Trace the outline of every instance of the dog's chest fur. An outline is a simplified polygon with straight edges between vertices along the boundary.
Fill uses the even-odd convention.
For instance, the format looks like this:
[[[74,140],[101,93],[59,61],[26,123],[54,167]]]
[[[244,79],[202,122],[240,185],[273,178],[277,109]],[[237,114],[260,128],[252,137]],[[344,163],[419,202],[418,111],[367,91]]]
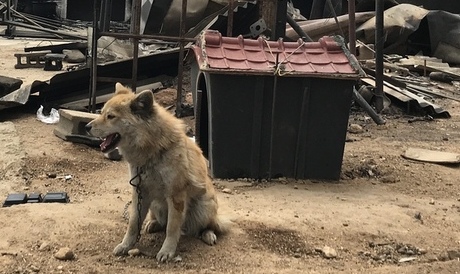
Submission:
[[[171,166],[167,166],[161,162],[148,162],[139,168],[130,165],[131,174],[132,178],[136,177],[138,171],[139,173],[139,177],[133,183],[137,185],[140,178],[140,184],[141,192],[148,194],[152,200],[164,201],[170,191],[170,186],[176,172]]]

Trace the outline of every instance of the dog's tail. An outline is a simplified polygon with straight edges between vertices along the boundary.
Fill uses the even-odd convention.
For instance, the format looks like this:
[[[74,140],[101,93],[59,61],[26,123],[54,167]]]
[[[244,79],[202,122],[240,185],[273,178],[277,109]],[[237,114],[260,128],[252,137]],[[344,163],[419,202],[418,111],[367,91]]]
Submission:
[[[225,234],[229,232],[234,223],[228,216],[218,214],[213,222],[211,223],[210,228],[216,233],[221,234]]]

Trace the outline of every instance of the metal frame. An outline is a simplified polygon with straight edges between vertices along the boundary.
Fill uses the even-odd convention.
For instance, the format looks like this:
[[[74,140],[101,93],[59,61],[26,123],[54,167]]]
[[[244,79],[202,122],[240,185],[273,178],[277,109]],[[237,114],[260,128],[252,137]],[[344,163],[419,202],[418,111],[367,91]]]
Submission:
[[[187,0],[182,0],[182,7],[180,25],[180,36],[146,35],[140,33],[141,0],[132,0],[131,28],[129,33],[112,33],[108,30],[110,19],[111,0],[101,0],[99,5],[99,1],[94,1],[93,31],[91,63],[90,70],[91,78],[89,90],[89,110],[94,113],[96,110],[96,104],[97,82],[108,81],[119,81],[124,79],[105,77],[97,77],[97,41],[100,36],[108,36],[116,38],[130,38],[133,44],[133,62],[131,82],[131,86],[134,91],[136,90],[138,59],[138,47],[140,39],[159,39],[167,41],[179,42],[178,80],[177,87],[176,115],[181,116],[182,105],[183,67],[184,52],[185,50],[184,42],[192,42],[196,39],[185,38],[185,23],[187,8]],[[103,9],[99,13],[99,6]],[[98,14],[100,15],[98,21]]]

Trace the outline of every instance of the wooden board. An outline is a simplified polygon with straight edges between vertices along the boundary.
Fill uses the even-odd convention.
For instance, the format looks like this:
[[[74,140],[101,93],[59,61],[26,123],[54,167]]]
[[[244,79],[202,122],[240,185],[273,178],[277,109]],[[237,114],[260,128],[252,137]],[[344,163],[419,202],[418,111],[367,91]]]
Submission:
[[[436,151],[417,148],[408,148],[402,156],[405,158],[419,161],[435,163],[456,164],[460,163],[460,154],[448,152]]]

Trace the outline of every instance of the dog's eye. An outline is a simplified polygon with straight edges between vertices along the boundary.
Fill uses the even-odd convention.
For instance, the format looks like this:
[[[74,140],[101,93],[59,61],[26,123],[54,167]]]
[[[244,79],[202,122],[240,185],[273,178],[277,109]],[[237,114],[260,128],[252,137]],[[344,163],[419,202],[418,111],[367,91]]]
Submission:
[[[107,116],[107,120],[108,118],[110,120],[115,118],[115,116],[110,114],[108,114]]]

